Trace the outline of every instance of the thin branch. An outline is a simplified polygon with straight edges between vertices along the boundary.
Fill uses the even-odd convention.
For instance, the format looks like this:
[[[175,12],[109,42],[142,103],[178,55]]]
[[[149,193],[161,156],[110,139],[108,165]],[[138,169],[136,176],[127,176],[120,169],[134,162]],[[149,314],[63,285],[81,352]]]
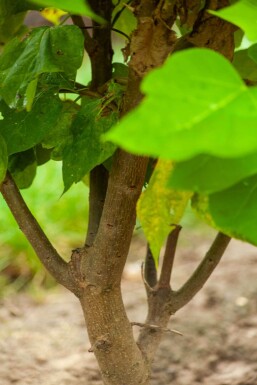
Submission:
[[[157,271],[155,263],[149,244],[147,244],[147,250],[145,260],[143,275],[147,285],[146,289],[148,289],[148,285],[151,289],[152,288],[157,284]]]
[[[171,296],[172,308],[172,312],[174,313],[187,304],[198,292],[201,289],[208,279],[221,259],[231,239],[230,237],[220,232],[219,232],[216,237],[213,243],[202,261],[184,285],[177,291],[172,292]]]
[[[137,326],[146,328],[158,331],[164,332],[168,332],[180,335],[181,336],[183,336],[184,335],[180,332],[174,329],[171,329],[159,326],[154,324],[150,324],[137,322],[131,322],[132,327],[133,326]]]
[[[71,15],[71,18],[74,24],[75,25],[79,27],[82,31],[84,36],[84,47],[90,58],[92,56],[95,50],[95,44],[94,40],[90,35],[88,32],[83,20],[84,19],[80,16],[75,15]]]
[[[90,194],[89,199],[90,203],[89,208],[89,215],[88,228],[85,245],[90,246],[93,244],[99,225],[101,217],[107,189],[108,182],[108,178],[109,174],[107,170],[103,165],[99,165],[94,168],[90,173]]]
[[[74,283],[72,278],[69,273],[68,265],[60,256],[54,248],[33,215],[32,214],[26,204],[20,192],[8,171],[5,179],[0,187],[0,190],[19,227],[30,243],[39,258],[45,267],[59,283],[74,292]]]
[[[162,266],[161,273],[158,285],[160,287],[169,287],[170,285],[170,280],[174,261],[177,243],[180,231],[181,231],[181,226],[177,225],[176,226],[170,233],[167,240]]]

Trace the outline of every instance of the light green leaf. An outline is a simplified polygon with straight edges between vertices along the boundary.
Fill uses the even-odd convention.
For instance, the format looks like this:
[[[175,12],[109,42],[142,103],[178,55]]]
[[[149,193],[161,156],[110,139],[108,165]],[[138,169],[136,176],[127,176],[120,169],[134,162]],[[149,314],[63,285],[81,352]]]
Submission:
[[[5,142],[2,136],[0,134],[0,183],[4,180],[7,169],[8,159],[7,151],[7,147]]]
[[[43,7],[53,7],[61,9],[73,14],[77,14],[81,15],[86,16],[95,20],[95,21],[102,22],[103,20],[102,18],[94,13],[89,6],[86,0],[71,0],[73,1],[67,0],[30,0],[32,4],[33,3],[41,5]]]
[[[96,100],[84,99],[81,109],[77,115],[71,127],[72,139],[69,143],[67,143],[63,151],[63,176],[65,191],[69,189],[73,183],[77,183],[94,167],[103,162],[112,155],[116,148],[112,143],[102,142],[101,138],[104,133],[108,131],[113,124],[117,121],[117,113],[111,113],[105,116],[102,116],[102,104],[101,100]]]
[[[146,95],[140,106],[124,117],[118,125],[106,135],[107,139],[112,141],[131,152],[176,160],[184,160],[199,154],[205,153],[220,157],[238,157],[257,150],[257,137],[256,133],[257,121],[257,88],[247,88],[232,65],[218,53],[205,49],[189,49],[172,55],[162,67],[152,72],[144,79],[142,86],[142,92]]]
[[[240,0],[234,4],[216,11],[209,10],[210,13],[228,21],[236,25],[243,30],[246,34],[249,40],[256,41],[257,39],[257,2],[254,0]]]
[[[257,152],[244,157],[229,159],[219,158],[207,155],[200,155],[186,161],[182,162],[176,164],[169,180],[169,186],[173,188],[198,192],[210,193],[225,189],[245,178],[256,173],[257,173]]]
[[[84,52],[83,43],[83,35],[78,27],[70,25],[64,25],[66,26],[46,27],[35,28],[28,37],[21,42],[17,37],[7,44],[3,53],[0,57],[0,93],[8,105],[12,107],[31,105],[31,98],[34,93],[35,82],[38,76],[43,73],[62,72],[68,74],[71,78],[75,79],[76,71],[80,66],[82,62]],[[26,94],[30,98],[26,100]]]
[[[0,101],[0,110],[5,119],[0,120],[0,133],[4,138],[6,142],[9,155],[18,152],[24,151],[39,143],[50,131],[56,125],[62,110],[62,103],[57,96],[46,93],[36,99],[32,109],[30,112],[23,111],[19,112],[15,112],[6,105],[4,101]]]
[[[35,158],[34,149],[29,149],[29,150],[15,154],[11,155],[9,158],[8,170],[10,171],[17,185],[20,189],[24,189],[30,187],[36,175],[37,163]]]
[[[213,220],[222,231],[234,237],[251,243],[257,245],[257,175],[254,175],[223,191],[209,195],[209,207]]]
[[[167,187],[167,181],[173,166],[170,161],[159,160],[150,180],[148,188],[142,193],[137,206],[137,214],[142,227],[150,246],[156,265],[158,264],[159,257],[161,248],[166,238],[173,228],[175,224],[179,223],[182,217],[191,193],[172,190]]]

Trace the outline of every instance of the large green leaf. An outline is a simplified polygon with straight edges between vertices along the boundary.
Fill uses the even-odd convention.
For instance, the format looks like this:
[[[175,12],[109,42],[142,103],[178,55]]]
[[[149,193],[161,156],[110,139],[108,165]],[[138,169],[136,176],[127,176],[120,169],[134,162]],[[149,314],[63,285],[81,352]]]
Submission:
[[[2,182],[5,177],[6,172],[7,168],[8,161],[7,148],[6,144],[2,136],[0,134],[0,183]]]
[[[102,142],[101,137],[117,120],[117,114],[112,112],[105,116],[102,116],[102,104],[101,100],[94,100],[86,99],[83,103],[81,109],[77,115],[71,127],[72,139],[66,145],[63,151],[63,176],[65,191],[67,191],[73,183],[77,183],[95,166],[103,162],[112,155],[116,148],[112,143]]]
[[[4,138],[6,142],[9,155],[18,152],[24,151],[32,147],[41,141],[50,131],[56,125],[62,110],[62,103],[57,96],[46,93],[36,99],[32,109],[30,112],[23,111],[19,112],[15,112],[6,105],[4,101],[0,101],[0,110],[4,118],[3,120],[0,120],[0,133]]]
[[[217,11],[208,11],[211,13],[232,23],[236,25],[242,29],[250,40],[255,41],[257,40],[257,30],[256,26],[257,14],[257,4],[256,0],[240,0],[230,6],[221,9]]]
[[[0,92],[6,103],[12,107],[23,106],[27,104],[27,99],[28,95],[33,95],[33,89],[37,86],[36,82],[39,75],[43,73],[59,72],[63,72],[69,75],[70,77],[75,78],[76,71],[80,66],[82,62],[84,52],[83,43],[83,35],[78,27],[70,25],[64,25],[66,26],[46,27],[35,28],[27,38],[22,41],[16,38],[6,45],[5,49],[0,58]]]
[[[120,145],[131,152],[163,157],[167,159],[184,160],[199,154],[204,153],[222,157],[238,157],[257,150],[257,88],[247,88],[232,65],[218,53],[205,49],[189,49],[171,56],[162,67],[150,73],[142,84],[142,91],[146,96],[140,106],[124,117],[118,125],[106,135],[106,138]]]
[[[225,189],[245,178],[256,173],[257,173],[257,153],[254,153],[241,158],[227,159],[215,157],[207,155],[200,155],[186,161],[177,163],[171,175],[169,185],[174,188],[198,192],[209,193]]]
[[[153,173],[148,186],[146,190],[142,193],[137,206],[137,214],[142,227],[150,246],[156,264],[158,264],[159,257],[161,248],[166,238],[176,224],[179,224],[182,217],[191,193],[181,191],[177,191],[167,188],[167,180],[173,167],[172,163],[168,161],[159,160]]]
[[[209,206],[210,212],[214,221],[220,229],[221,229],[226,233],[235,237],[257,245],[257,175],[254,175],[223,191],[209,195]]]
[[[94,13],[89,6],[86,0],[34,0],[30,0],[32,4],[33,3],[38,4],[44,7],[55,7],[69,12],[73,14],[77,14],[86,16],[100,22],[102,21],[102,18],[101,18]]]

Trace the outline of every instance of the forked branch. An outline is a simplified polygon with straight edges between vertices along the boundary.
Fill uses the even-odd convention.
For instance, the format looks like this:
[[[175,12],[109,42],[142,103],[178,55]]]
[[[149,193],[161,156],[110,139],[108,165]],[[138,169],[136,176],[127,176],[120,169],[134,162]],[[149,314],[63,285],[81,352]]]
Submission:
[[[5,179],[0,187],[0,190],[19,227],[30,243],[39,258],[45,267],[60,284],[72,291],[75,289],[73,280],[69,273],[68,265],[57,252],[34,217],[27,206],[19,190],[8,171]]]

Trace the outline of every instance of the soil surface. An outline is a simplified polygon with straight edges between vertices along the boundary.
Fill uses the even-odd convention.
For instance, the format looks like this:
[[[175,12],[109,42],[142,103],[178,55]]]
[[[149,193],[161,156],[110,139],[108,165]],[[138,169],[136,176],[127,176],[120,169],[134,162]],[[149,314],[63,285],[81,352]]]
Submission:
[[[184,308],[171,319],[169,327],[180,331],[184,336],[166,333],[155,360],[151,385],[257,385],[257,249],[237,241],[232,241],[222,261],[202,291]],[[93,354],[88,352],[90,346],[84,325],[83,315],[77,299],[64,289],[59,288],[48,292],[41,298],[24,293],[1,300],[0,315],[0,385],[16,384],[21,385],[97,385],[103,384]],[[145,293],[140,274],[140,266],[144,252],[142,241],[137,241],[132,245],[129,262],[124,273],[123,282],[124,301],[131,321],[144,322],[146,311]],[[193,241],[184,237],[181,243],[181,251],[177,257],[172,280],[174,289],[180,286],[191,273],[208,248],[211,236],[204,237],[204,241],[196,235]],[[135,335],[138,331],[138,327],[134,326]]]

